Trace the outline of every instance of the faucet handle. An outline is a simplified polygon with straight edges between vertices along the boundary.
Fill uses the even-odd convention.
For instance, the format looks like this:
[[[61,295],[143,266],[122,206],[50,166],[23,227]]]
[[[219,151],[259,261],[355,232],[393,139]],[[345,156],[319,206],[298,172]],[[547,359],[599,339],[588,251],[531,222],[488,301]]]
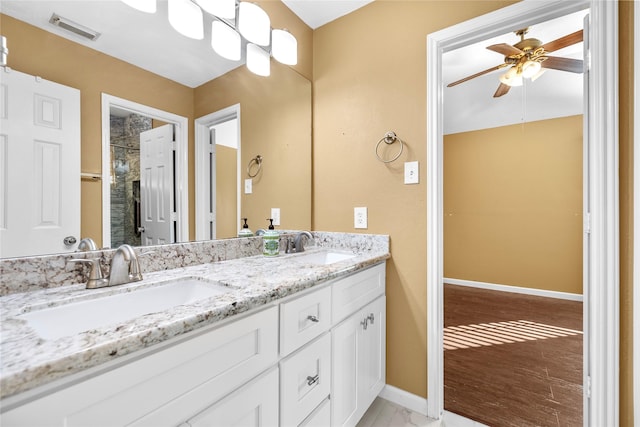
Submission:
[[[70,259],[69,262],[77,262],[89,264],[89,271],[87,283],[86,288],[90,289],[103,287],[108,285],[108,279],[104,278],[101,266],[98,258],[83,259],[77,258],[79,259]]]

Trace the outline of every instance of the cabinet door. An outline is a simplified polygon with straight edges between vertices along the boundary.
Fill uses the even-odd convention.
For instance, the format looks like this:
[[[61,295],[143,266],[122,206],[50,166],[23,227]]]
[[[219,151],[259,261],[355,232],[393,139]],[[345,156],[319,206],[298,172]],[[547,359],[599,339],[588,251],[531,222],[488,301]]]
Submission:
[[[385,310],[386,297],[382,296],[366,306],[332,330],[332,349],[333,359],[331,421],[331,426],[355,426],[384,386],[385,382],[386,319]]]
[[[359,393],[360,399],[358,404],[363,406],[365,411],[371,404],[384,386],[386,380],[385,375],[386,349],[386,299],[383,295],[363,309],[367,325],[366,329],[362,330],[359,355],[359,369],[360,373],[359,384]]]
[[[332,427],[347,426],[353,426],[357,423],[358,399],[358,381],[359,377],[358,370],[359,348],[358,343],[362,328],[360,324],[361,320],[359,314],[354,314],[332,330],[332,385],[331,398],[332,402],[331,409],[331,423]]]
[[[220,426],[231,427],[235,426],[242,427],[270,427],[278,425],[278,369],[274,368],[223,399],[219,402],[188,421],[187,425],[194,427],[203,427]]]

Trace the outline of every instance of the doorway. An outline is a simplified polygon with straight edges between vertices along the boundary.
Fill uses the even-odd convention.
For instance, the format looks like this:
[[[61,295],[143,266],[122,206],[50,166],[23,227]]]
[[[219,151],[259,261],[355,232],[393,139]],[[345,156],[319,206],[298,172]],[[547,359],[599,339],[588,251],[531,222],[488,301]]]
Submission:
[[[116,147],[112,143],[112,113],[116,112],[118,116],[136,116],[135,123],[141,122],[139,128],[149,128],[148,133],[162,128],[151,130],[153,121],[161,122],[172,126],[171,131],[174,141],[169,148],[172,156],[175,152],[175,157],[171,160],[174,170],[171,178],[172,182],[167,183],[172,186],[171,196],[174,202],[168,220],[175,223],[175,228],[171,228],[168,234],[170,238],[140,239],[140,244],[147,244],[163,242],[169,243],[189,241],[188,206],[188,165],[187,161],[188,119],[174,114],[103,93],[102,98],[102,224],[103,246],[109,247],[123,243],[113,239],[112,228],[112,199],[113,187],[114,179],[122,178],[132,167],[133,162],[128,162],[126,155],[116,158],[112,155],[120,152],[129,153],[136,152],[136,158],[140,158],[139,154],[140,146],[134,147],[129,144],[115,143]],[[130,184],[131,198],[131,221],[135,223],[135,178]],[[139,227],[132,224],[131,229],[134,234],[145,225],[141,221]],[[139,241],[135,239],[131,242],[122,242],[135,244]],[[144,186],[138,178],[138,185]],[[135,137],[139,143],[139,136]]]
[[[585,425],[616,425],[618,420],[618,374],[615,367],[618,359],[618,274],[617,157],[617,32],[617,4],[609,2],[584,1],[580,2],[523,2],[430,35],[428,39],[427,82],[428,93],[427,143],[428,167],[427,247],[428,365],[428,416],[440,419],[444,418],[443,377],[443,171],[443,108],[442,54],[447,51],[500,34],[587,8],[592,9],[589,31],[585,32],[591,59],[587,80],[588,94],[585,131],[587,152],[584,161],[585,208],[584,221],[585,258],[584,363],[584,414],[583,421]]]

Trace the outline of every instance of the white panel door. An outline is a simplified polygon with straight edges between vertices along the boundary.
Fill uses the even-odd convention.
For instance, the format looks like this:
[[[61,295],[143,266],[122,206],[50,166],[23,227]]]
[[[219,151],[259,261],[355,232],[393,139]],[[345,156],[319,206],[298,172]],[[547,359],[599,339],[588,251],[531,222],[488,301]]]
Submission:
[[[77,247],[75,243],[65,244],[65,237],[73,237],[75,242],[79,242],[80,224],[80,91],[72,88],[13,70],[0,70],[0,257],[11,257],[71,251]]]
[[[142,216],[141,220],[142,226],[142,245],[149,245],[173,243],[175,239],[174,216],[173,178],[174,148],[174,134],[173,125],[166,125],[140,133],[141,208]]]

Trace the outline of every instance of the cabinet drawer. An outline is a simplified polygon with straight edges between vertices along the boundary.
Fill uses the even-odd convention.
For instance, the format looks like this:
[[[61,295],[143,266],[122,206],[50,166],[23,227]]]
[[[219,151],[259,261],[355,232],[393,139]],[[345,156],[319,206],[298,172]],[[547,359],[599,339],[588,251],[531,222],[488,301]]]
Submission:
[[[217,328],[195,333],[189,338],[185,337],[174,345],[97,376],[61,390],[2,414],[2,425],[20,426],[45,425],[85,426],[150,425],[176,425],[195,414],[277,362],[278,311],[276,306],[267,309]]]
[[[329,396],[330,390],[331,368],[331,343],[330,334],[326,334],[281,362],[280,366],[281,394],[280,398],[281,412],[281,427],[297,426],[324,400]]]
[[[259,427],[269,427],[278,425],[278,371],[277,367],[257,378],[196,416],[186,422],[186,426],[195,427],[226,426]]]
[[[332,318],[333,324],[336,324],[385,292],[385,283],[386,275],[384,262],[366,270],[340,280],[335,282],[332,286]]]
[[[330,426],[330,419],[331,417],[330,406],[331,402],[328,398],[323,401],[319,407],[315,409],[311,415],[301,423],[299,427],[325,427]]]
[[[330,308],[331,298],[331,287],[326,287],[321,289],[287,302],[280,304],[280,354],[284,357],[329,329],[331,322],[331,312]]]

